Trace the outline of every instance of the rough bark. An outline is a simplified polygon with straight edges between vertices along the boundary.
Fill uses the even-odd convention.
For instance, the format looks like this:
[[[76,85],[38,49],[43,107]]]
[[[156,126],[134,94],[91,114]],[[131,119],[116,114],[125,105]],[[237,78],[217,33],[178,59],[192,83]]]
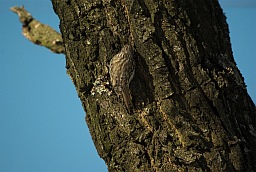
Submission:
[[[98,153],[105,161],[110,171],[256,171],[256,131],[255,106],[248,94],[242,77],[233,58],[226,19],[217,0],[189,0],[185,1],[165,0],[161,1],[145,0],[134,1],[130,0],[52,0],[54,9],[60,20],[60,27],[66,51],[66,64],[67,72],[73,81],[86,113],[86,121]],[[134,45],[136,68],[135,76],[130,85],[132,94],[134,109],[133,114],[128,114],[123,102],[112,90],[108,72],[108,64],[112,57],[119,52],[123,45],[132,42]]]

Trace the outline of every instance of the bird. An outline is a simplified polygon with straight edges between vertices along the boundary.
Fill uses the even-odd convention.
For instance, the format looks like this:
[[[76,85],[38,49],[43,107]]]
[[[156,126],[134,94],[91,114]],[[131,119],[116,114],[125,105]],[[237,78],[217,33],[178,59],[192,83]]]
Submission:
[[[131,45],[129,44],[125,44],[119,53],[113,56],[114,57],[110,60],[109,69],[110,79],[113,89],[118,96],[118,97],[122,97],[125,105],[128,111],[128,113],[130,113],[133,106],[132,102],[132,98],[129,86],[131,81],[134,77],[135,71],[135,62],[134,58],[133,49]]]

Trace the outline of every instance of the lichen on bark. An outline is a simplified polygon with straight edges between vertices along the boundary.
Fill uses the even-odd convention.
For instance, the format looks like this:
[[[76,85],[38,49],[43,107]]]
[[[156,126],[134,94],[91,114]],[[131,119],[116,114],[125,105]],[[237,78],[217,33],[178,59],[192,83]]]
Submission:
[[[130,116],[126,111],[124,105],[111,90],[111,83],[103,85],[108,91],[91,95],[89,89],[96,90],[95,85],[85,91],[78,91],[86,112],[86,120],[99,155],[104,159],[110,171],[180,171],[184,170],[193,171],[238,171],[255,169],[254,165],[254,155],[244,149],[255,152],[255,137],[241,128],[239,121],[243,121],[243,126],[255,126],[255,108],[247,93],[242,77],[234,62],[230,44],[226,19],[217,1],[199,1],[189,2],[165,1],[122,1],[100,0],[93,2],[87,0],[77,4],[73,1],[69,4],[53,0],[54,8],[60,19],[66,49],[73,51],[68,56],[74,61],[81,81],[80,87],[86,87],[91,83],[95,83],[97,77],[104,78],[101,83],[105,83],[109,80],[108,69],[109,60],[128,42],[134,43],[136,62],[136,73],[131,85],[135,112]],[[66,36],[75,31],[75,39],[70,39]],[[66,9],[65,13],[60,9]],[[245,122],[249,118],[249,123]]]
[[[64,53],[65,51],[63,44],[62,38],[61,34],[56,31],[49,26],[44,24],[43,24],[37,20],[34,19],[30,13],[28,13],[24,7],[18,7],[16,6],[11,8],[11,12],[12,11],[18,15],[22,24],[22,34],[29,40],[34,43],[45,47],[51,50],[52,52],[57,53]]]
[[[78,2],[71,0],[66,1],[52,0],[54,9],[60,20],[60,27],[66,51],[67,71],[75,85],[83,106],[86,112],[86,120],[95,145],[100,157],[104,159],[110,171],[256,171],[256,136],[255,132],[256,122],[256,113],[255,106],[247,93],[243,78],[235,64],[231,48],[228,28],[225,17],[217,1],[208,0],[188,1],[176,1],[172,0],[160,1],[145,0],[145,1],[82,0]],[[134,114],[128,114],[123,103],[112,90],[112,86],[109,81],[108,64],[112,57],[119,52],[122,46],[132,41],[135,51],[136,71],[135,76],[131,84],[134,108]]]

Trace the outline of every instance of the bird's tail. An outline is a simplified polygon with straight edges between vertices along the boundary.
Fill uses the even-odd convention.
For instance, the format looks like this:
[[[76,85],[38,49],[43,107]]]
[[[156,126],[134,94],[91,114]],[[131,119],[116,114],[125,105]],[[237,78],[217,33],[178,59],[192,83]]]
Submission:
[[[126,87],[125,85],[122,91],[122,94],[125,105],[128,111],[128,113],[132,113],[131,112],[133,108],[133,105],[131,96],[130,92],[129,87],[127,84]]]

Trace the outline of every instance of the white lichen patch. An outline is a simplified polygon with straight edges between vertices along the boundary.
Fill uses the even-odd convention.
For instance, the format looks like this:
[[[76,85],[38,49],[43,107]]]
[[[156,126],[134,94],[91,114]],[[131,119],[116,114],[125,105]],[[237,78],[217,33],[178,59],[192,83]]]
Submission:
[[[100,95],[103,94],[107,94],[108,96],[111,95],[112,91],[108,89],[110,88],[108,88],[109,86],[109,82],[106,77],[102,76],[99,76],[95,81],[93,84],[93,88],[91,90],[91,95],[100,94]]]

